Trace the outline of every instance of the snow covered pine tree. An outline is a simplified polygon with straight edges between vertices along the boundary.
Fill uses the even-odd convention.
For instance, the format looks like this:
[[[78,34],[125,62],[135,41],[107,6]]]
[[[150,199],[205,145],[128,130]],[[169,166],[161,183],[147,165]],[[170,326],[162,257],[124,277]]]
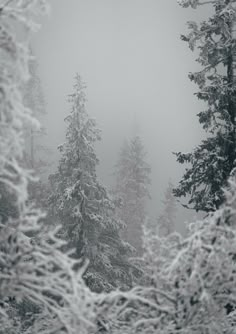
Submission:
[[[214,0],[210,1],[188,0],[179,0],[180,6],[196,8],[203,5],[214,7],[209,12],[213,12],[212,16],[206,21],[204,21],[199,25],[195,22],[188,22],[188,26],[191,31],[187,36],[182,36],[183,40],[188,42],[191,50],[193,50],[197,47],[200,51],[198,61],[203,68],[198,72],[189,74],[190,79],[199,86],[199,90],[196,96],[201,100],[206,102],[208,106],[206,110],[198,113],[199,121],[205,130],[210,134],[208,138],[203,140],[201,144],[194,149],[192,153],[176,153],[178,163],[186,163],[190,164],[174,193],[177,197],[190,196],[188,206],[198,211],[201,210],[207,212],[216,210],[222,203],[224,199],[224,195],[222,187],[226,186],[227,180],[231,172],[235,166],[236,148],[236,126],[235,122],[236,102],[235,67],[235,59],[236,43],[235,36],[236,4],[234,0]]]
[[[24,150],[23,130],[26,125],[37,126],[37,122],[32,116],[30,110],[24,107],[21,89],[28,77],[28,41],[31,29],[35,29],[34,19],[47,8],[45,0],[15,0],[6,2],[0,6],[0,209],[0,294],[1,298],[0,309],[0,334],[17,334],[21,333],[40,334],[58,333],[63,334],[87,333],[88,328],[92,328],[92,323],[94,316],[94,307],[92,295],[82,279],[83,270],[75,271],[76,261],[60,251],[63,242],[55,237],[56,232],[46,231],[42,228],[44,216],[42,212],[28,203],[27,186],[32,177],[30,171],[26,170],[20,163]],[[11,205],[14,209],[14,215],[11,211],[5,212],[6,198],[11,201]]]
[[[23,163],[25,167],[33,170],[38,179],[34,181],[29,182],[28,186],[29,200],[37,202],[37,206],[41,208],[45,208],[48,195],[48,185],[45,181],[45,177],[49,168],[52,164],[52,158],[53,156],[52,151],[49,147],[45,145],[46,137],[47,134],[46,127],[42,124],[45,123],[46,111],[46,104],[43,92],[43,89],[40,78],[37,73],[38,65],[33,53],[32,49],[30,46],[29,67],[29,71],[30,77],[22,88],[23,94],[23,104],[32,111],[33,115],[40,123],[40,128],[36,129],[27,123],[24,130],[25,150],[23,158]]]
[[[163,211],[157,220],[157,226],[158,232],[160,236],[166,236],[174,232],[175,228],[175,221],[177,208],[177,204],[176,199],[173,194],[173,185],[171,181],[169,181],[168,186],[165,193],[165,197],[163,201],[162,200],[164,207]]]
[[[43,139],[46,134],[46,129],[42,126],[43,119],[46,114],[46,104],[40,79],[38,75],[37,70],[38,65],[36,60],[33,54],[32,48],[30,48],[29,68],[30,78],[26,83],[23,88],[23,97],[24,105],[30,109],[33,113],[33,115],[40,123],[40,129],[37,130],[33,128],[28,126],[25,130],[25,144],[26,150],[24,159],[26,162],[26,166],[36,171],[37,175],[41,175],[49,164],[49,151],[43,144]]]
[[[117,208],[118,215],[122,221],[126,224],[125,235],[127,240],[141,255],[142,251],[142,226],[145,222],[147,201],[150,197],[148,187],[150,184],[150,176],[151,168],[145,160],[146,154],[143,144],[139,136],[135,136],[128,142],[125,141],[120,153],[116,167],[115,173],[116,177],[116,184],[114,190],[115,197],[121,200],[121,204]]]
[[[49,176],[52,190],[49,200],[51,217],[57,217],[63,226],[62,236],[68,241],[68,246],[76,249],[75,257],[79,257],[88,258],[90,262],[84,277],[89,287],[94,291],[108,291],[116,287],[128,288],[132,283],[133,267],[128,260],[128,256],[131,247],[120,238],[120,231],[122,227],[115,219],[114,210],[114,205],[108,195],[107,190],[97,181],[96,169],[98,162],[95,151],[94,145],[100,138],[100,132],[96,127],[96,122],[88,116],[85,107],[86,100],[84,90],[85,87],[79,75],[76,75],[74,87],[74,93],[69,96],[69,101],[71,104],[71,111],[65,120],[68,125],[66,135],[66,142],[58,148],[62,154],[57,172]]]

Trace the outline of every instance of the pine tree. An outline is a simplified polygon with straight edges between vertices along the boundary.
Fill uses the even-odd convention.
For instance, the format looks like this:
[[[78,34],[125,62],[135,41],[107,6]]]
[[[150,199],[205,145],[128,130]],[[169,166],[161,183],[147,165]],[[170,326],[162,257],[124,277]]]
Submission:
[[[96,122],[88,116],[85,107],[86,100],[84,91],[85,87],[79,75],[75,77],[74,93],[69,96],[69,101],[71,105],[71,109],[70,113],[65,120],[67,122],[66,141],[59,148],[62,155],[59,164],[57,172],[49,177],[51,182],[52,192],[50,198],[50,209],[51,215],[57,217],[63,225],[62,236],[68,241],[69,247],[75,248],[75,256],[79,258],[88,258],[90,262],[85,277],[87,284],[92,290],[99,291],[106,291],[118,286],[125,287],[131,285],[132,281],[131,266],[128,262],[127,256],[130,248],[128,244],[122,241],[120,234],[121,225],[114,219],[114,205],[109,196],[106,190],[98,181],[96,173],[96,169],[98,162],[94,146],[100,138],[100,132],[96,127]]]
[[[37,202],[38,207],[45,208],[48,194],[48,186],[44,179],[45,179],[45,174],[51,163],[51,159],[52,151],[44,143],[47,133],[46,128],[42,124],[46,115],[46,104],[43,92],[41,81],[38,75],[38,64],[31,48],[30,49],[30,54],[28,67],[30,75],[22,90],[23,94],[23,99],[24,105],[32,111],[33,115],[40,123],[40,128],[36,128],[29,124],[26,125],[24,131],[25,148],[23,160],[23,164],[36,175],[36,180],[29,182],[28,186],[29,198],[31,202]]]
[[[27,167],[32,169],[36,171],[37,175],[41,174],[49,164],[49,156],[50,150],[43,145],[42,142],[46,134],[46,130],[44,126],[42,126],[42,121],[46,114],[46,104],[40,79],[38,75],[37,70],[38,65],[33,53],[32,49],[30,49],[29,68],[29,72],[30,76],[23,88],[24,101],[24,105],[29,108],[32,112],[34,116],[40,123],[40,128],[36,130],[36,129],[31,126],[26,126],[25,133],[25,152],[24,161]]]
[[[175,220],[176,216],[177,206],[176,200],[173,194],[173,185],[171,181],[169,181],[169,183],[165,193],[165,197],[163,201],[164,207],[162,214],[159,217],[157,221],[157,227],[158,231],[161,236],[166,236],[174,232],[175,228]]]
[[[190,153],[177,153],[177,161],[182,164],[187,162],[190,166],[186,170],[184,175],[174,193],[177,197],[189,196],[188,206],[198,211],[201,210],[207,212],[214,211],[221,205],[224,200],[224,194],[222,188],[226,186],[227,180],[235,166],[236,148],[236,139],[235,132],[236,128],[235,119],[236,102],[235,98],[236,94],[235,75],[235,51],[236,47],[235,36],[235,26],[236,14],[235,1],[231,0],[220,1],[218,0],[209,1],[189,0],[179,0],[180,6],[196,8],[205,4],[211,5],[213,13],[209,19],[198,24],[195,22],[188,22],[190,33],[186,36],[182,36],[183,41],[187,41],[191,50],[199,49],[199,56],[197,61],[203,68],[199,71],[189,75],[190,80],[197,84],[199,88],[196,96],[207,104],[206,110],[202,111],[198,114],[199,121],[203,128],[210,135],[205,139]]]
[[[146,156],[146,153],[140,137],[135,135],[129,142],[125,142],[121,150],[118,161],[116,165],[116,183],[114,191],[115,196],[121,200],[121,202],[117,209],[119,217],[126,225],[125,235],[127,239],[136,249],[141,254],[142,246],[141,238],[142,234],[142,226],[144,223],[146,215],[146,207],[147,201],[150,197],[148,187],[150,183],[150,167],[145,160]]]

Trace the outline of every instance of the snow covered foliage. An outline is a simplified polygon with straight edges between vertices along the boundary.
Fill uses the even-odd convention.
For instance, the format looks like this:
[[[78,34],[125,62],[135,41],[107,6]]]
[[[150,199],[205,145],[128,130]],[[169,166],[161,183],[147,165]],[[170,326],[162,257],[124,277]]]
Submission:
[[[117,287],[126,287],[131,285],[132,281],[132,266],[129,264],[127,256],[130,251],[130,246],[121,240],[120,233],[122,226],[115,218],[114,211],[115,207],[106,190],[97,180],[96,169],[98,162],[94,146],[96,142],[100,139],[100,132],[96,127],[96,122],[88,116],[85,107],[86,100],[84,90],[84,85],[79,75],[75,77],[74,92],[68,97],[71,105],[71,110],[65,121],[67,121],[66,142],[58,148],[62,155],[59,164],[57,172],[49,177],[51,182],[52,190],[50,198],[50,209],[51,217],[57,217],[63,227],[62,235],[68,242],[69,246],[75,248],[75,256],[89,259],[89,265],[84,276],[89,287],[95,291],[107,291]]]
[[[147,273],[150,277],[149,282],[146,286],[136,287],[127,293],[116,292],[108,297],[106,303],[101,303],[102,312],[109,309],[106,324],[110,329],[109,333],[186,333],[190,334],[197,333],[201,334],[210,333],[234,333],[236,317],[235,309],[236,305],[236,293],[235,289],[236,277],[236,179],[231,177],[229,189],[225,192],[226,202],[220,209],[203,221],[198,221],[190,225],[188,236],[184,239],[179,234],[169,234],[166,239],[145,231],[145,250],[144,258],[147,264]]]
[[[32,178],[30,172],[23,167],[20,162],[23,156],[24,148],[23,131],[26,125],[37,126],[37,122],[32,116],[31,112],[23,105],[22,88],[29,75],[28,68],[28,41],[31,30],[36,28],[34,21],[39,14],[45,11],[47,7],[46,1],[40,0],[15,0],[6,2],[0,6],[0,89],[1,102],[0,113],[0,253],[0,332],[6,334],[21,333],[42,334],[57,333],[66,334],[85,333],[91,328],[94,315],[94,307],[92,295],[85,285],[82,278],[85,268],[77,270],[79,266],[76,261],[61,251],[63,245],[62,241],[56,238],[57,231],[46,231],[43,227],[44,214],[36,208],[29,205],[27,187],[28,183]]]
[[[169,234],[174,232],[175,228],[175,219],[177,208],[177,204],[176,199],[173,194],[173,185],[171,181],[169,181],[169,183],[165,193],[165,197],[163,201],[162,200],[164,207],[163,211],[157,220],[157,227],[160,235],[165,236],[169,235]]]
[[[125,234],[127,241],[141,253],[142,243],[141,239],[142,235],[142,226],[144,223],[146,215],[146,209],[147,201],[150,197],[148,186],[150,185],[150,174],[151,170],[149,164],[145,161],[146,153],[143,144],[139,136],[134,136],[129,142],[125,141],[123,146],[120,152],[116,166],[115,174],[116,176],[116,184],[114,189],[114,193],[117,198],[120,199],[120,204],[117,208],[118,215],[122,221],[123,220],[126,225]]]
[[[235,31],[236,9],[235,1],[231,0],[225,1],[214,0],[212,1],[181,1],[181,5],[184,7],[190,6],[195,7],[206,4],[212,7],[213,14],[209,19],[198,24],[192,21],[188,23],[189,33],[181,38],[188,43],[191,50],[197,49],[199,52],[198,62],[203,68],[199,71],[189,75],[190,80],[197,84],[200,90],[195,95],[207,104],[206,110],[199,112],[198,117],[200,123],[209,134],[208,138],[203,140],[200,145],[195,148],[192,153],[176,153],[177,161],[182,164],[185,163],[190,164],[178,186],[174,191],[175,195],[179,197],[185,196],[189,196],[188,206],[197,210],[202,210],[207,212],[216,210],[222,203],[224,199],[224,194],[222,189],[226,184],[231,172],[235,166],[236,151],[235,118],[236,103],[235,98],[236,94],[235,77]]]
[[[177,2],[178,2],[180,6],[185,7],[183,8],[191,7],[195,9],[199,4],[199,0],[177,0]]]
[[[28,219],[22,223],[19,218],[14,225],[1,227],[0,244],[1,242],[1,284],[0,291],[2,299],[2,316],[3,318],[6,306],[13,307],[13,303],[8,301],[14,301],[14,305],[16,316],[19,320],[21,331],[28,333],[51,333],[55,331],[57,333],[77,333],[79,328],[81,333],[87,333],[88,329],[93,327],[92,321],[95,316],[93,298],[88,288],[86,287],[82,277],[84,270],[74,270],[79,267],[80,263],[66,254],[62,253],[61,249],[64,243],[55,237],[55,233],[48,231],[44,233],[36,231],[36,225],[39,218],[39,213],[35,212],[32,209],[25,213],[24,220]],[[32,234],[37,235],[32,238]]]

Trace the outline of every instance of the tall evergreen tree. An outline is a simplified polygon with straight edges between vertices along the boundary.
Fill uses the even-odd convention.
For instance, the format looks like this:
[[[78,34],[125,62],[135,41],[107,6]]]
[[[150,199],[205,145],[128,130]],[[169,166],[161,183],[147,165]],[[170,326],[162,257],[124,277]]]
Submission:
[[[127,257],[130,247],[127,243],[123,242],[120,236],[121,225],[114,218],[114,205],[109,196],[106,190],[97,180],[96,169],[98,162],[94,146],[97,141],[100,140],[100,132],[96,127],[96,122],[88,116],[85,107],[86,100],[84,91],[85,87],[79,75],[75,77],[74,93],[69,96],[69,101],[71,105],[71,109],[70,113],[65,120],[68,124],[66,134],[66,141],[59,148],[62,155],[59,164],[57,172],[49,177],[51,183],[52,191],[50,198],[50,211],[52,215],[58,217],[59,221],[63,224],[63,237],[68,241],[69,247],[75,248],[75,257],[88,258],[90,262],[85,277],[87,283],[91,289],[96,291],[109,290],[115,287],[127,287],[131,284],[132,270]]]
[[[215,0],[211,1],[187,0],[179,0],[180,6],[196,8],[205,4],[212,7],[213,13],[209,19],[198,24],[195,22],[188,22],[190,33],[186,36],[182,36],[183,40],[188,42],[190,49],[193,50],[197,47],[199,51],[198,63],[202,66],[201,70],[189,75],[190,79],[199,86],[199,91],[195,94],[199,99],[207,103],[207,108],[198,114],[199,121],[203,128],[210,135],[205,139],[190,153],[177,153],[177,161],[182,164],[187,162],[190,166],[186,170],[184,175],[174,193],[178,197],[189,196],[188,206],[198,211],[200,210],[208,212],[216,210],[222,203],[224,199],[224,195],[222,187],[226,186],[227,179],[235,166],[236,148],[236,126],[235,122],[236,102],[235,67],[235,53],[236,49],[235,32],[236,10],[234,0]]]
[[[38,75],[38,65],[33,53],[32,49],[30,49],[29,70],[30,76],[23,88],[24,101],[24,105],[29,108],[32,112],[34,116],[40,123],[40,128],[36,129],[31,126],[27,125],[25,129],[25,152],[24,161],[27,167],[35,170],[38,175],[41,175],[49,165],[49,157],[52,151],[42,143],[46,135],[46,129],[43,125],[43,120],[46,115],[46,104],[43,92],[41,81]]]
[[[158,231],[161,236],[166,236],[174,232],[175,228],[175,222],[177,207],[176,199],[173,194],[173,185],[171,181],[169,181],[168,186],[165,193],[165,197],[163,201],[164,208],[161,214],[158,218],[157,223],[157,227]]]
[[[47,185],[44,181],[47,170],[51,164],[52,158],[52,153],[49,147],[44,144],[47,132],[45,126],[43,126],[43,122],[46,115],[46,105],[43,92],[41,81],[38,75],[38,65],[36,59],[33,54],[32,48],[30,48],[30,55],[28,63],[29,71],[30,76],[22,88],[23,94],[23,101],[25,106],[30,109],[34,116],[40,123],[40,127],[37,129],[30,124],[26,124],[24,130],[24,135],[25,145],[23,161],[25,166],[33,171],[37,178],[28,184],[29,197],[30,201],[36,201],[38,206],[43,207],[45,206],[45,202],[47,198],[48,192]]]
[[[134,246],[139,253],[141,253],[142,247],[142,243],[141,239],[142,235],[142,226],[144,223],[146,215],[146,210],[147,200],[150,196],[148,187],[150,183],[150,167],[145,160],[146,156],[146,152],[140,137],[135,135],[129,142],[125,142],[121,150],[118,161],[116,165],[116,183],[114,191],[117,198],[120,198],[121,202],[117,209],[119,218],[126,224],[125,236],[132,246]]]

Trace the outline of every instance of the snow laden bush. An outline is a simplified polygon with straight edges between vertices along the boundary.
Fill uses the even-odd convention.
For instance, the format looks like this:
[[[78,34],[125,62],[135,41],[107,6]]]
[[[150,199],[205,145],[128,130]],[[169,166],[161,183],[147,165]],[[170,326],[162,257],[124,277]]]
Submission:
[[[107,297],[106,301],[101,301],[101,314],[107,311],[106,327],[110,329],[109,333],[186,333],[190,334],[195,333],[201,334],[210,333],[233,333],[235,329],[236,315],[235,307],[236,303],[236,184],[235,177],[231,177],[229,184],[229,189],[225,191],[226,203],[216,212],[202,221],[198,221],[190,225],[188,237],[184,238],[177,234],[171,234],[166,238],[162,238],[146,230],[145,235],[145,251],[144,259],[147,264],[146,271],[149,277],[148,283],[144,286],[138,286],[127,293],[115,292]]]
[[[0,149],[0,333],[31,333],[71,333],[86,333],[91,326],[94,315],[94,309],[92,296],[82,280],[83,269],[76,270],[80,265],[67,254],[61,253],[62,242],[55,237],[56,232],[46,231],[43,227],[44,214],[38,209],[29,205],[28,200],[27,186],[31,178],[31,172],[23,168],[20,162],[23,156],[24,147],[23,130],[26,124],[37,125],[29,110],[23,106],[21,89],[28,76],[28,42],[31,30],[37,27],[34,22],[38,14],[44,12],[47,7],[45,1],[24,0],[7,1],[0,9]]]
[[[200,1],[198,0],[177,0],[178,4],[181,6],[185,8],[190,7],[194,8],[195,10],[197,7],[200,3]]]

